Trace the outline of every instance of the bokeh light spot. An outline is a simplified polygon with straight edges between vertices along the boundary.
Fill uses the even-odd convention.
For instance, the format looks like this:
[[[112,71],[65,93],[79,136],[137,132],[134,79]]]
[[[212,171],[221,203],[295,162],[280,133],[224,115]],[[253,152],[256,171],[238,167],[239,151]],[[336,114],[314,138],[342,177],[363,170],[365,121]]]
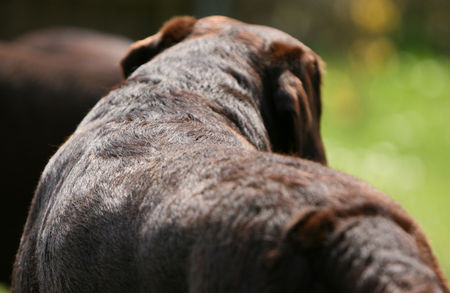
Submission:
[[[400,22],[400,12],[398,6],[391,0],[352,0],[350,7],[352,19],[358,27],[370,33],[383,33],[390,32],[397,28]]]

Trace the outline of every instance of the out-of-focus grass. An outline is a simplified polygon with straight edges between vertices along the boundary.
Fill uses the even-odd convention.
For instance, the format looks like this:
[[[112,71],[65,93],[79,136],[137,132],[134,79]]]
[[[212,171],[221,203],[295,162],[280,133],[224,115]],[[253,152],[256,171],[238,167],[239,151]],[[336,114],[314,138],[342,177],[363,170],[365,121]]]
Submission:
[[[448,279],[450,279],[450,98],[450,59],[446,57],[406,52],[393,56],[382,64],[354,63],[322,54],[327,64],[324,80],[324,111],[322,131],[330,166],[348,173],[367,181],[399,202],[419,223],[424,230]]]
[[[10,291],[6,285],[0,283],[0,293],[6,293],[10,292]]]

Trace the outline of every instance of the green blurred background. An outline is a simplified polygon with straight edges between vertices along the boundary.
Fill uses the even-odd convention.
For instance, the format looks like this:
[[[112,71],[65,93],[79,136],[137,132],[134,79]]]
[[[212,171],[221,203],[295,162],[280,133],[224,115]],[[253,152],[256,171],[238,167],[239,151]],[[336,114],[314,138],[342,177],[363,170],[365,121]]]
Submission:
[[[173,16],[189,14],[199,17],[215,14],[227,15],[247,22],[269,25],[285,31],[301,40],[319,54],[327,64],[323,85],[324,112],[322,130],[330,165],[367,181],[400,202],[418,221],[427,234],[446,276],[450,279],[450,195],[447,194],[450,186],[450,20],[450,0],[411,1],[403,0],[266,0],[172,0],[156,1],[130,0],[126,1],[112,0],[39,0],[2,0],[0,12],[0,39],[7,40],[34,29],[63,25],[85,27],[122,35],[138,40],[156,32],[162,23]],[[7,291],[7,287],[0,287],[0,292]]]

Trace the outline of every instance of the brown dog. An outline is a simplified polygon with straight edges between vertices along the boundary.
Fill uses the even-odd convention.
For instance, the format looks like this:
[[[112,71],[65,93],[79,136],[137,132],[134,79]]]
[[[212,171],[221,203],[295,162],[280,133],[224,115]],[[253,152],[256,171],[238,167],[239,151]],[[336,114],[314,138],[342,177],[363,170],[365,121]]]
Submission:
[[[15,292],[297,292],[449,292],[444,279],[425,237],[413,220],[391,199],[360,181],[312,161],[269,152],[273,150],[294,154],[324,163],[325,158],[319,133],[320,105],[320,74],[318,57],[300,42],[281,32],[267,27],[250,25],[222,17],[210,17],[205,19],[179,18],[169,22],[155,35],[134,45],[122,64],[127,80],[97,104],[45,168],[34,199],[15,264],[14,285]]]

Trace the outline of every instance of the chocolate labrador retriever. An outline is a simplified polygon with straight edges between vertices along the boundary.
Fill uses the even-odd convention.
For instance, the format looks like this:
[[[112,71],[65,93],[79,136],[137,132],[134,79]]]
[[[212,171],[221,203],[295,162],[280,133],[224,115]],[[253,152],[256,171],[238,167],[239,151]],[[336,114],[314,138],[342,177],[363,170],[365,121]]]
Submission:
[[[197,20],[189,17],[175,19],[167,23],[156,35],[134,44],[122,63],[126,81],[99,102],[85,118],[71,137],[51,159],[44,171],[34,198],[15,264],[13,291],[18,292],[373,292],[450,292],[424,235],[412,218],[393,200],[362,182],[325,166],[325,156],[319,132],[320,106],[320,59],[311,50],[295,39],[273,28],[245,24],[228,18],[215,16]]]

